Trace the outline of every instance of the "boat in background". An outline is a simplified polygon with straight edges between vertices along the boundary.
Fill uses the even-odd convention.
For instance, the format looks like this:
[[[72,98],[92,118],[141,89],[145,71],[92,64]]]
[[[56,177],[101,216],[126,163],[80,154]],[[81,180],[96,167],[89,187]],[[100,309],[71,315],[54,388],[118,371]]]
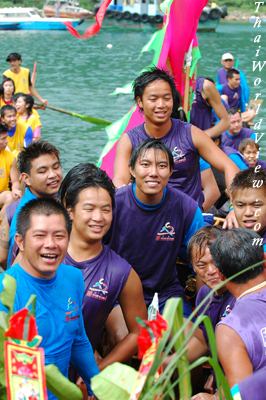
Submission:
[[[15,23],[3,21],[1,22],[0,23],[0,30],[15,30],[19,29],[19,23]]]
[[[151,31],[162,27],[163,19],[163,15],[160,9],[160,0],[112,0],[112,1],[107,10],[103,25],[103,29],[116,30],[122,29],[133,30],[138,30]],[[198,31],[203,32],[215,31],[221,19],[227,16],[227,6],[219,7],[215,4],[204,7],[204,8],[199,21]],[[96,6],[94,12],[98,12],[99,6]]]
[[[78,19],[62,18],[53,18],[43,17],[40,13],[37,8],[21,7],[11,7],[9,8],[0,8],[0,29],[5,29],[5,24],[13,25],[13,30],[65,30],[67,29],[64,22],[71,22],[74,27],[79,25],[83,21]]]
[[[49,17],[70,18],[74,18],[85,19],[92,18],[94,14],[90,11],[84,8],[80,7],[79,2],[75,0],[46,0],[43,8],[43,12],[44,16]]]

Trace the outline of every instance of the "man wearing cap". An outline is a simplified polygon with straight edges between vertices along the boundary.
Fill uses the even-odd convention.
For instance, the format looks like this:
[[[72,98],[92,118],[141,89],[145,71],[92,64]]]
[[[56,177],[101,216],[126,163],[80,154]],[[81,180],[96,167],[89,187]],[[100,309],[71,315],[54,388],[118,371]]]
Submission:
[[[47,104],[47,100],[43,99],[39,94],[35,87],[33,86],[31,81],[30,70],[21,66],[22,60],[22,56],[18,53],[11,53],[7,56],[6,61],[10,63],[10,68],[3,72],[3,77],[11,78],[14,82],[15,86],[15,93],[21,93],[30,94],[38,99],[42,104]]]
[[[222,55],[221,59],[221,63],[223,67],[221,68],[217,71],[217,75],[216,82],[218,90],[220,91],[222,87],[222,85],[227,84],[227,73],[230,69],[234,68],[234,57],[231,53],[227,52]],[[239,70],[240,77],[241,95],[241,101],[244,105],[248,104],[249,100],[249,97],[250,93],[247,81],[245,75],[242,71]],[[243,108],[242,111],[244,111]]]

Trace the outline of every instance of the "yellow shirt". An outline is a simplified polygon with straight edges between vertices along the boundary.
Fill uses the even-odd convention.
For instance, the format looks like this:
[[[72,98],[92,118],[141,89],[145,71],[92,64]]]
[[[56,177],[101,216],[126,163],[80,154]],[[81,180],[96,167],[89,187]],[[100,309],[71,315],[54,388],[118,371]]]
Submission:
[[[1,97],[0,98],[0,108],[1,108],[6,105],[10,105],[14,106],[14,101],[13,100],[10,102],[6,103],[4,99]]]
[[[0,152],[0,192],[6,191],[9,190],[9,180],[11,167],[13,162],[15,158],[14,154],[7,150],[3,150],[1,151]]]
[[[8,138],[7,136],[8,143],[8,147],[11,152],[15,151],[20,152],[24,146],[25,147],[26,147],[32,142],[33,138],[33,132],[30,126],[29,126],[22,121],[18,121],[16,124],[15,128],[12,129],[8,131]]]
[[[20,69],[19,73],[15,73],[13,72],[9,69],[4,72],[3,75],[10,78],[14,81],[15,87],[15,93],[21,92],[27,94],[31,93],[30,92],[30,86],[29,82],[30,76],[30,71],[28,68],[20,67]]]
[[[33,107],[32,112],[32,114],[26,119],[17,114],[17,121],[21,121],[28,126],[29,126],[32,128],[33,132],[37,127],[41,127],[42,126],[39,114]]]

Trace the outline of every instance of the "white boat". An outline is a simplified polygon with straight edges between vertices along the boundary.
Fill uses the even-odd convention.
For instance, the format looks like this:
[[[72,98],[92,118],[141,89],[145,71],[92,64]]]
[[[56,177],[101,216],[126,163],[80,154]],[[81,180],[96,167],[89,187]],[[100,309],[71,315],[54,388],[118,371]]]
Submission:
[[[73,18],[80,18],[84,19],[91,18],[93,17],[93,13],[90,11],[84,8],[80,7],[79,2],[75,0],[46,0],[45,4],[43,8],[43,14],[47,17]]]
[[[37,8],[21,7],[12,7],[8,8],[0,8],[0,29],[4,29],[4,27],[7,23],[14,24],[15,28],[12,29],[25,30],[66,30],[65,22],[71,22],[73,26],[77,26],[81,23],[81,19],[59,18],[53,18],[43,17]]]

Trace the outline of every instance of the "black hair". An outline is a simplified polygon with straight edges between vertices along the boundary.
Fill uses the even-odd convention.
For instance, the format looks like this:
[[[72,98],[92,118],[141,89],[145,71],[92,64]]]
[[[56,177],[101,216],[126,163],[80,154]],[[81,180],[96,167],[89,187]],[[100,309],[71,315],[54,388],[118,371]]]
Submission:
[[[222,229],[220,227],[216,226],[206,226],[197,231],[191,238],[188,243],[187,250],[188,256],[190,261],[192,262],[195,255],[197,259],[198,259],[202,257],[205,251],[206,247],[210,247],[210,246],[216,239],[219,235]]]
[[[242,228],[234,228],[230,230],[223,230],[217,238],[215,242],[211,244],[210,249],[211,254],[216,265],[225,278],[229,278],[239,272],[244,270],[249,267],[263,261],[264,255],[263,246],[258,244],[261,238],[255,231]],[[261,265],[255,267],[232,279],[233,282],[240,283],[244,283],[256,277],[262,273],[264,269],[262,262]]]
[[[231,107],[233,108],[229,108],[227,111],[229,116],[234,115],[238,113],[241,115],[241,113],[239,109],[237,108]]]
[[[254,181],[262,183],[256,188],[262,188],[266,189],[266,171],[262,168],[254,167],[239,172],[235,175],[232,182],[230,186],[230,193],[232,194],[238,190],[240,189],[244,189],[248,188],[251,189],[255,187],[254,185]]]
[[[239,70],[235,69],[236,68],[232,68],[228,70],[226,74],[226,78],[229,79],[233,78],[234,74],[240,75],[240,74]]]
[[[145,71],[134,80],[133,84],[133,88],[134,98],[136,102],[139,97],[141,100],[145,89],[148,84],[157,80],[163,80],[167,82],[170,86],[172,92],[173,100],[175,99],[177,90],[176,89],[175,85],[174,80],[166,71],[157,67],[151,67],[149,70]]]
[[[59,202],[54,199],[50,199],[38,198],[39,199],[34,199],[30,201],[23,206],[18,214],[16,225],[16,232],[24,238],[27,232],[30,227],[31,222],[30,217],[33,215],[42,215],[49,216],[54,214],[63,216],[65,221],[66,228],[69,236],[71,229],[71,221],[67,211]]]
[[[129,165],[132,170],[134,170],[137,161],[140,156],[148,150],[152,149],[157,150],[159,150],[166,154],[169,162],[170,171],[174,168],[174,163],[173,156],[170,150],[164,143],[157,139],[147,139],[147,140],[141,143],[132,153],[130,158]]]
[[[57,157],[59,162],[60,162],[59,156],[59,152],[57,148],[48,142],[44,141],[38,141],[31,143],[27,148],[23,148],[21,152],[19,153],[17,161],[18,165],[18,169],[20,173],[25,173],[29,174],[31,169],[31,162],[35,159],[47,154],[54,155]]]
[[[28,117],[32,114],[32,110],[34,105],[34,97],[29,94],[25,94],[20,92],[15,94],[14,99],[15,103],[21,96],[24,100],[26,105],[26,109],[27,111]]]
[[[6,62],[15,61],[13,60],[18,60],[22,61],[22,58],[20,54],[15,52],[11,53],[7,56],[6,61]]]
[[[0,135],[3,134],[7,134],[8,130],[7,126],[4,124],[0,124]]]
[[[16,108],[14,106],[10,105],[6,105],[2,107],[1,110],[1,118],[4,118],[6,112],[9,111],[15,111],[13,112],[17,113]]]
[[[6,77],[4,75],[3,80],[0,86],[0,96],[3,96],[4,94],[4,83],[7,82],[12,82],[14,88],[13,95],[15,91],[15,84],[12,78]]]
[[[257,151],[259,151],[260,147],[261,146],[252,139],[250,138],[246,138],[242,140],[239,145],[238,150],[242,154],[248,145],[254,147],[256,147]]]
[[[113,208],[115,204],[115,188],[111,180],[105,172],[91,163],[81,163],[72,168],[67,174],[63,180],[60,188],[59,193],[62,204],[67,208],[74,208],[78,201],[79,193],[83,190],[89,188],[101,188],[107,191],[110,196],[112,203]]]

